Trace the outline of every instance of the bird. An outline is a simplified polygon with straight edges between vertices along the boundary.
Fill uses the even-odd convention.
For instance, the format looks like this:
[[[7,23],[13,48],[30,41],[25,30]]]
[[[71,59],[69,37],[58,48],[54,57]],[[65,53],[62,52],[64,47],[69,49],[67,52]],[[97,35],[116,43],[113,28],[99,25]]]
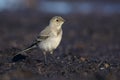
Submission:
[[[30,46],[19,52],[17,53],[19,54],[23,52],[25,52],[29,50],[33,49],[37,47],[42,51],[44,55],[44,60],[46,64],[47,60],[46,57],[47,53],[53,54],[53,51],[57,48],[61,41],[63,33],[62,26],[65,21],[65,19],[64,19],[60,16],[55,16],[51,18],[49,22],[49,25],[42,30],[39,34],[36,39]],[[14,55],[13,60],[15,60],[15,56]]]

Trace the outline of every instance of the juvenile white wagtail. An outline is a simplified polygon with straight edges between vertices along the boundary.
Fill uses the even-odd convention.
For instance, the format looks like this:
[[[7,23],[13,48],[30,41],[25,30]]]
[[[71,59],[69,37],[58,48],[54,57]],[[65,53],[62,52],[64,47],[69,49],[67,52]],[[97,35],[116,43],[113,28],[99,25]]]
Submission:
[[[54,54],[53,53],[53,52],[58,46],[59,45],[62,38],[62,33],[63,35],[62,29],[62,25],[65,21],[62,17],[58,16],[56,16],[51,19],[50,20],[49,24],[46,28],[41,31],[37,38],[35,42],[27,48],[23,50],[18,53],[19,54],[23,52],[25,52],[34,48],[39,47],[42,51],[45,57],[45,63],[46,61],[46,53]]]

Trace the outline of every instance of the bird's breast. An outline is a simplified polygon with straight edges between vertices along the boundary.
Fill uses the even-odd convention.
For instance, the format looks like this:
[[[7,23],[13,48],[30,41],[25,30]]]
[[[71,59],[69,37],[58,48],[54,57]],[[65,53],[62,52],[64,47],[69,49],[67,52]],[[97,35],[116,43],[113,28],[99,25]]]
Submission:
[[[52,50],[56,49],[60,42],[62,37],[62,35],[57,35],[59,36],[54,36],[50,37],[47,39],[41,42],[40,43],[39,45],[40,49],[41,49],[47,52],[54,51]]]

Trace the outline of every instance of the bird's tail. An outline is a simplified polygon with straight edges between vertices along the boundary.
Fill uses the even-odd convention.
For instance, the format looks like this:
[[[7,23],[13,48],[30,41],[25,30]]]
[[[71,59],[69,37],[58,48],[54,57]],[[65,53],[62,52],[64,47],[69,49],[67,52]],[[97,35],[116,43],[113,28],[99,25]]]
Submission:
[[[15,55],[16,57],[16,55],[21,54],[26,55],[24,52],[28,51],[37,47],[38,42],[36,42],[30,45],[30,46],[19,52]]]
[[[37,47],[37,43],[38,42],[34,43],[25,49],[17,53],[27,52],[26,51],[33,49]]]
[[[34,43],[25,49],[19,52],[15,55],[13,56],[12,61],[15,62],[26,58],[26,53],[23,53],[29,50],[33,49],[37,47],[37,43],[39,43],[37,42],[35,43]]]

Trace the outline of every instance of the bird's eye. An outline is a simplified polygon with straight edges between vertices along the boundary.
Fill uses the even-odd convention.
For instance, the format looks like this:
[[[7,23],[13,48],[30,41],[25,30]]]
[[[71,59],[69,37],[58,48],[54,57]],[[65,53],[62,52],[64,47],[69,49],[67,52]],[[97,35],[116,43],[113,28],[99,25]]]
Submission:
[[[60,20],[57,19],[56,21],[58,22]]]

